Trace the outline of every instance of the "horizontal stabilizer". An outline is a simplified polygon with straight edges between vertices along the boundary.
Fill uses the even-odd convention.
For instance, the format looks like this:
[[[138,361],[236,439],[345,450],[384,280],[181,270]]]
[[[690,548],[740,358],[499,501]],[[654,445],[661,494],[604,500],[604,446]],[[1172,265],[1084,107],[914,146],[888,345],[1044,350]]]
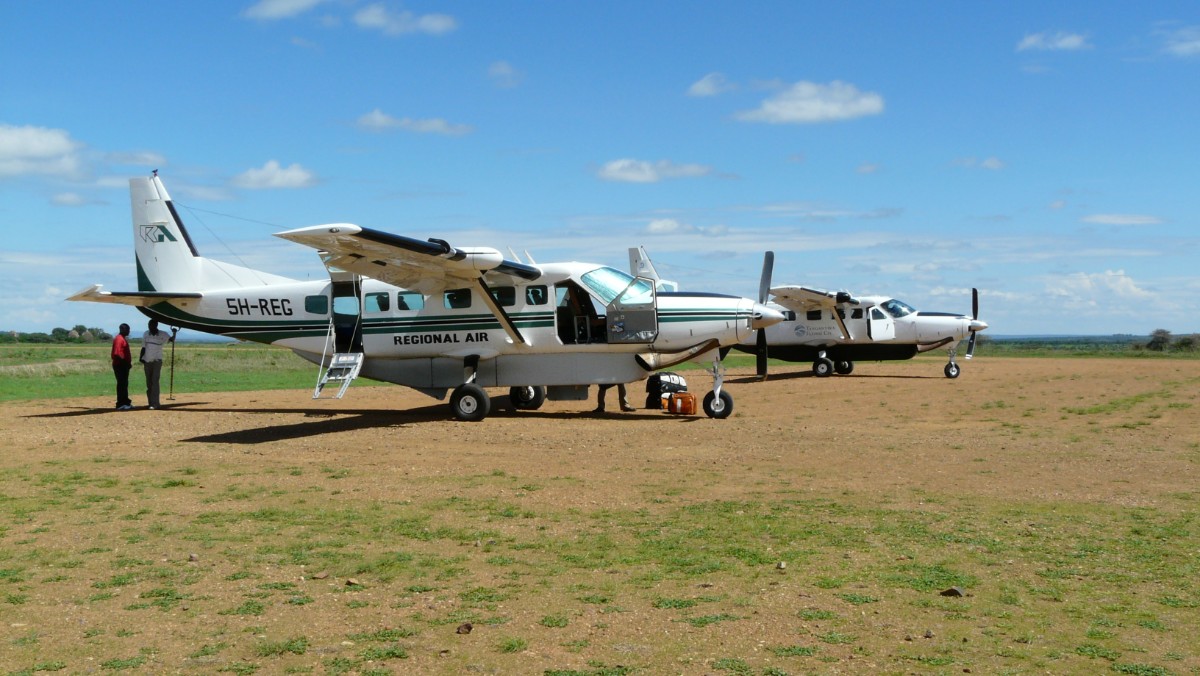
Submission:
[[[80,291],[65,300],[72,301],[82,301],[128,305],[142,307],[148,307],[163,302],[202,298],[202,294],[194,292],[151,292],[147,291],[129,292],[111,292],[102,290],[102,285],[96,284]]]

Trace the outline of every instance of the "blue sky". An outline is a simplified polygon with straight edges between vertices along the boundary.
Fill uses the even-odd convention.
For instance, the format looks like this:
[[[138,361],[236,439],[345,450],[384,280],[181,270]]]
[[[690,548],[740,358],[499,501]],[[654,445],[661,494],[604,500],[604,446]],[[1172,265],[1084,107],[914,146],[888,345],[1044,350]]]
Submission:
[[[1200,196],[1200,6],[1193,2],[558,2],[427,2],[284,0],[175,3],[1,2],[0,20],[0,329],[33,331],[142,321],[128,308],[63,302],[63,298],[94,282],[116,291],[135,288],[127,179],[158,169],[202,254],[302,279],[319,279],[325,273],[312,251],[270,236],[282,229],[344,221],[411,236],[530,253],[538,261],[584,260],[627,268],[627,247],[644,244],[661,273],[687,288],[754,296],[764,249],[776,251],[775,282],[896,296],[920,309],[968,312],[971,286],[981,289],[981,315],[998,335],[1196,332],[1200,303]]]

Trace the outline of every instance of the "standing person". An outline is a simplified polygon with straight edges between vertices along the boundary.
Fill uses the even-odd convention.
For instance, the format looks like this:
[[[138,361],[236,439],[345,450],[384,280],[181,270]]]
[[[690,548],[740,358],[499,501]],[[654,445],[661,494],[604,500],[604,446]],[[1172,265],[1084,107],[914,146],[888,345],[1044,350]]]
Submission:
[[[132,402],[128,393],[129,374],[132,366],[132,361],[130,347],[127,339],[130,333],[130,326],[123,322],[119,327],[119,333],[113,338],[111,353],[112,366],[116,381],[116,410],[124,411],[131,410]]]
[[[629,402],[627,395],[626,386],[623,384],[617,384],[620,404],[620,410],[627,412],[635,411],[636,410]],[[601,413],[605,412],[605,399],[607,390],[613,387],[613,384],[601,384],[598,389],[596,413]]]
[[[159,383],[161,372],[163,356],[163,347],[166,343],[175,341],[174,330],[169,336],[166,332],[158,330],[158,323],[157,319],[150,319],[148,325],[148,331],[143,334],[143,347],[144,353],[142,357],[146,382],[149,409],[154,410],[160,408],[160,392]]]

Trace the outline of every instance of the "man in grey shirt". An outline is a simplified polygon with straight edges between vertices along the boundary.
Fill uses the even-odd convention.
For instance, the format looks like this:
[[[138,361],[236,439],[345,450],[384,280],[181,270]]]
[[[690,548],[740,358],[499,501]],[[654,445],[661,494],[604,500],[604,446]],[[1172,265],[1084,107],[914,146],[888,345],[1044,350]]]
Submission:
[[[163,348],[166,343],[175,341],[175,329],[169,334],[158,329],[158,323],[157,319],[150,319],[148,325],[148,330],[143,335],[143,352],[142,359],[146,381],[149,409],[154,410],[160,408],[160,390],[159,386],[163,357]]]

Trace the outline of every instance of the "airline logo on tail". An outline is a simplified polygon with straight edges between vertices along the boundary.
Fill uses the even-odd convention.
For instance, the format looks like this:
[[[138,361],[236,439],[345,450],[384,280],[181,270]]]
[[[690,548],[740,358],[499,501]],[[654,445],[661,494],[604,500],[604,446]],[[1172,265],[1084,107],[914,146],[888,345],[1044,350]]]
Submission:
[[[152,243],[175,242],[177,241],[176,237],[162,224],[146,225],[141,226],[141,237],[143,241]]]

